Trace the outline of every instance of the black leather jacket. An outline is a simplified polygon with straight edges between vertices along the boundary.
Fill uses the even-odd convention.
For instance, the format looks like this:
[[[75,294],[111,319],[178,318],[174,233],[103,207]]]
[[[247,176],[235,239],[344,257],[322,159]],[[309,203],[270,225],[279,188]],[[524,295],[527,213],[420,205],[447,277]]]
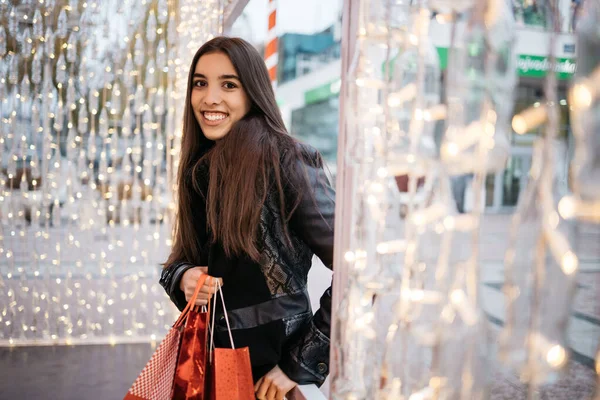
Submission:
[[[328,374],[331,312],[331,286],[321,297],[319,310],[313,315],[307,290],[307,277],[312,261],[313,253],[317,255],[327,267],[332,268],[333,257],[335,193],[325,175],[321,159],[316,150],[303,147],[306,160],[297,164],[297,168],[304,168],[308,174],[309,188],[305,184],[296,191],[286,190],[286,198],[291,199],[301,196],[299,205],[292,215],[288,226],[293,246],[288,248],[283,242],[283,219],[279,210],[276,193],[270,194],[262,210],[260,226],[261,259],[258,264],[246,257],[228,258],[218,243],[211,244],[207,241],[205,206],[202,196],[197,196],[193,201],[198,204],[193,215],[204,250],[200,264],[208,267],[209,275],[223,278],[224,297],[236,347],[249,346],[254,376],[256,381],[277,364],[291,379],[300,384],[322,384]],[[178,309],[185,307],[185,298],[179,287],[182,274],[194,265],[184,260],[164,268],[160,282]],[[217,302],[217,346],[227,347],[229,343],[220,302]],[[208,184],[200,182],[200,189]]]

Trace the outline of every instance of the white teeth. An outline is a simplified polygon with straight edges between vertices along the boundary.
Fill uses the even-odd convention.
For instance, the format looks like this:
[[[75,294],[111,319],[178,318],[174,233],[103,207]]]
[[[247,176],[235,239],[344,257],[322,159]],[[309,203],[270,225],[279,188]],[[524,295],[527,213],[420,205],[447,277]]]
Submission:
[[[211,121],[214,121],[221,120],[226,118],[226,115],[221,113],[204,113],[205,118]]]

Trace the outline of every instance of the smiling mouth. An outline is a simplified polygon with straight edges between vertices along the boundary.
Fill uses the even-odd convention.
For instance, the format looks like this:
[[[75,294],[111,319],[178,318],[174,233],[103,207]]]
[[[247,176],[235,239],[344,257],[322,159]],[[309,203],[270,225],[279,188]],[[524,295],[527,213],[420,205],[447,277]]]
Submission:
[[[214,126],[218,125],[222,122],[229,117],[229,114],[221,112],[204,111],[199,114],[202,114],[202,120],[203,118],[205,124],[210,126]]]
[[[206,112],[206,111],[201,113],[205,121],[209,122],[207,123],[217,124],[227,118],[229,114],[220,112]]]

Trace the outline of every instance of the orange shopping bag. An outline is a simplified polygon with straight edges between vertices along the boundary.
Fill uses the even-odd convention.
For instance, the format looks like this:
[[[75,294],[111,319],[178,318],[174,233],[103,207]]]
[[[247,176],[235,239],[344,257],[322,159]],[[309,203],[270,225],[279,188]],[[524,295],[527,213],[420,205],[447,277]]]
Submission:
[[[210,342],[211,346],[209,366],[210,372],[209,392],[211,400],[255,400],[254,387],[250,359],[249,348],[247,347],[236,349],[233,340],[220,284],[217,280],[218,291],[214,296],[214,300],[211,330],[211,338]],[[215,328],[215,323],[216,297],[220,295],[231,344],[231,348],[219,348],[211,349],[214,345],[213,336]]]
[[[158,347],[125,396],[123,400],[170,400],[173,398],[175,374],[178,363],[178,358],[182,344],[182,338],[189,321],[194,326],[200,315],[204,314],[204,320],[207,321],[208,313],[199,313],[193,309],[198,294],[209,275],[203,274],[199,280],[194,293],[183,311],[171,329]]]

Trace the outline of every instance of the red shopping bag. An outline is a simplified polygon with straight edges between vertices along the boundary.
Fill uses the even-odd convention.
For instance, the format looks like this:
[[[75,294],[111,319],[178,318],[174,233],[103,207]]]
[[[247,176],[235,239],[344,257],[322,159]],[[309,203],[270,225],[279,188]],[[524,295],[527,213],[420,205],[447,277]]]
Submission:
[[[209,307],[207,312],[200,312],[196,309],[192,309],[187,318],[183,332],[181,344],[174,378],[173,389],[173,400],[204,400],[206,395],[205,391],[207,380],[207,340],[208,318],[210,311],[210,301]]]
[[[202,314],[207,318],[207,313],[199,313],[193,310],[196,299],[201,288],[209,275],[203,274],[199,280],[193,295],[177,320],[171,329],[158,347],[125,396],[123,400],[171,400],[173,397],[174,381],[183,334],[191,313],[194,321],[198,320],[197,315]]]
[[[218,348],[212,349],[214,344],[213,337],[215,326],[214,322],[215,318],[214,311],[212,316],[211,333],[211,338],[210,342],[211,346],[209,367],[211,376],[209,390],[211,400],[256,400],[254,388],[249,351],[248,347],[236,349],[234,344],[225,306],[223,295],[219,282],[217,281],[218,292],[214,294],[214,309],[216,309],[216,297],[220,295],[230,340],[231,348]]]

